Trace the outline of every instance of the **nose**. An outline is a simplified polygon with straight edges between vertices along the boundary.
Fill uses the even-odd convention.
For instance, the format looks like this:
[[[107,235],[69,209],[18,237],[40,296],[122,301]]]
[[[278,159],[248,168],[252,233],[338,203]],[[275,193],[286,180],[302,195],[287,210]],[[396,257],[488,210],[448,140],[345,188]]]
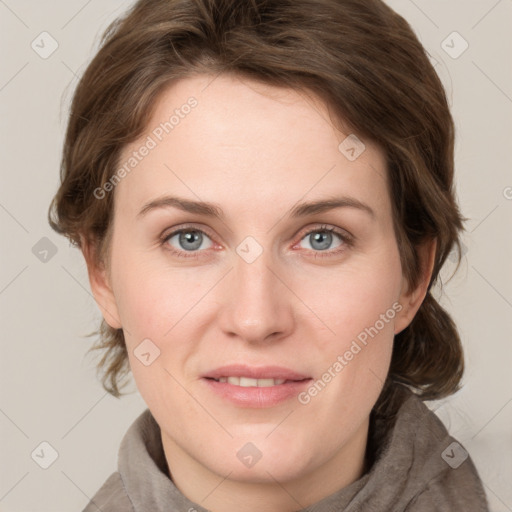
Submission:
[[[274,342],[289,335],[294,328],[293,301],[294,296],[284,283],[278,268],[271,260],[271,255],[267,256],[270,251],[265,251],[253,262],[249,263],[235,254],[234,267],[224,285],[224,297],[218,319],[223,332],[230,337],[237,337],[241,340],[251,344]]]

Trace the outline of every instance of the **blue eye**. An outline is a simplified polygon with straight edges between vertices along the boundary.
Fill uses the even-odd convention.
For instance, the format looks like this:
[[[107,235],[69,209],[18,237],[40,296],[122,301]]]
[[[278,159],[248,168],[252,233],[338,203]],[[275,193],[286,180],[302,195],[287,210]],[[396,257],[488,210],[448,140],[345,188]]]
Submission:
[[[305,240],[309,242],[308,252],[312,252],[315,257],[326,257],[335,256],[353,245],[353,236],[339,229],[326,226],[320,226],[305,233],[302,237],[297,245]],[[184,227],[163,236],[160,243],[178,257],[189,258],[197,258],[204,250],[212,248],[214,244],[209,236],[202,230],[192,227]],[[335,247],[331,246],[337,237],[339,241]]]
[[[312,249],[316,251],[325,251],[333,248],[331,246],[333,242],[336,237],[342,241],[334,248],[341,246],[345,242],[345,238],[341,234],[336,232],[333,228],[323,228],[321,229],[317,229],[310,231],[304,236],[302,240],[309,241],[310,247],[307,249]]]
[[[165,237],[164,242],[169,243],[174,250],[178,253],[185,251],[186,252],[195,252],[201,249],[208,249],[212,245],[210,239],[210,246],[204,247],[202,242],[210,238],[203,231],[195,229],[182,229],[172,233]],[[172,238],[177,238],[176,242],[178,246],[171,244]],[[186,257],[188,256],[182,255]]]

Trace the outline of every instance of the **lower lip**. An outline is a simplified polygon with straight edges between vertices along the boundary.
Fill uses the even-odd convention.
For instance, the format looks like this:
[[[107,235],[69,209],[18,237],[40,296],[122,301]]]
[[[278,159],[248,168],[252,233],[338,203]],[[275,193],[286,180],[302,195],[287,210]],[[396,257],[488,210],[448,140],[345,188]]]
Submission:
[[[212,379],[203,378],[202,380],[206,383],[213,392],[236,405],[241,407],[262,408],[275,406],[285,401],[295,397],[309,385],[312,379],[308,379],[300,381],[288,381],[282,384],[266,387],[244,387],[238,386],[225,382],[218,382]]]

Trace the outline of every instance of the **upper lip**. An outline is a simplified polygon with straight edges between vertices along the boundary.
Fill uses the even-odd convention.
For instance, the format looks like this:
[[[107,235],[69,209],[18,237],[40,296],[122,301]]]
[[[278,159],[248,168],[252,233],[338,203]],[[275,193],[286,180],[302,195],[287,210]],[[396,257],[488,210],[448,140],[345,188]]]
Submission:
[[[275,379],[294,380],[298,381],[310,378],[309,376],[300,373],[284,367],[274,366],[261,366],[257,367],[240,364],[236,364],[232,365],[227,365],[214,369],[203,375],[203,378],[209,378],[218,379],[222,377],[228,377],[232,376],[239,377],[246,377],[256,379]]]

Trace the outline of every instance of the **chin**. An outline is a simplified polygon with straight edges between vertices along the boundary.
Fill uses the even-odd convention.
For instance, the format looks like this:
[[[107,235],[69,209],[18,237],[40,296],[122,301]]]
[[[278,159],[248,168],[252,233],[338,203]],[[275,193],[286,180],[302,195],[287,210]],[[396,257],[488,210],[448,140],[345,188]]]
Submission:
[[[229,448],[212,452],[210,460],[206,464],[210,463],[210,467],[215,473],[225,476],[229,474],[229,479],[242,482],[261,483],[270,483],[290,481],[301,477],[306,471],[310,471],[313,458],[300,442],[295,442],[291,436],[287,445],[276,438],[276,442],[265,441],[261,435],[261,442],[257,440],[251,441],[244,439],[233,440]]]

